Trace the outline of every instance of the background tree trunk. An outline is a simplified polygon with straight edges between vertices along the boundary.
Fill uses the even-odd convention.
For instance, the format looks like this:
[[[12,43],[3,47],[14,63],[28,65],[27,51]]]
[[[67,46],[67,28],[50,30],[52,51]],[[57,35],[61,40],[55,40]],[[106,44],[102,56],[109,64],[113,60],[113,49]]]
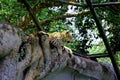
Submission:
[[[19,47],[21,43],[21,39],[19,35],[18,37],[17,30],[18,29],[14,29],[16,28],[12,26],[8,23],[4,22],[0,22],[0,80],[16,80],[17,76],[16,77],[17,65],[17,55]]]

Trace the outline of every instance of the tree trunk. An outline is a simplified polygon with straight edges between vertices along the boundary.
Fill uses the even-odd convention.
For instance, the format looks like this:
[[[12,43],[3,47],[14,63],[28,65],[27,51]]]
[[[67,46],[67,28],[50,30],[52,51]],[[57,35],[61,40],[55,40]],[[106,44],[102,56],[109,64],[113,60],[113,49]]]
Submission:
[[[17,76],[16,77],[17,65],[17,55],[19,47],[21,43],[21,39],[19,35],[18,37],[17,30],[18,29],[16,29],[12,26],[9,24],[5,22],[0,22],[0,80],[16,80]]]
[[[18,32],[20,32],[19,30],[7,23],[0,22],[0,45],[0,68],[0,80],[41,80],[49,74],[56,71],[57,70],[61,70],[65,68],[66,67],[68,67],[75,70],[79,73],[96,79],[97,80],[115,80],[114,70],[113,72],[110,68],[111,65],[107,65],[102,63],[95,62],[91,60],[76,56],[69,56],[69,51],[65,50],[62,50],[62,54],[60,54],[58,53],[58,49],[55,48],[51,49],[50,47],[48,34],[42,31],[32,34],[28,36],[23,36],[25,35],[20,36],[20,33],[18,36]],[[22,44],[21,42],[22,40]],[[18,52],[19,50],[19,54]],[[57,74],[56,75],[57,77]]]

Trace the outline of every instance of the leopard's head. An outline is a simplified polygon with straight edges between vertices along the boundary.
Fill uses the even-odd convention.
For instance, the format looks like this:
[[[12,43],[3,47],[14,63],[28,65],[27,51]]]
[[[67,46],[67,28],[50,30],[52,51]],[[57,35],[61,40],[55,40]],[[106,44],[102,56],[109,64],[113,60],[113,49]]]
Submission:
[[[63,33],[64,36],[63,39],[64,42],[71,43],[72,41],[72,33],[66,30],[64,30]]]

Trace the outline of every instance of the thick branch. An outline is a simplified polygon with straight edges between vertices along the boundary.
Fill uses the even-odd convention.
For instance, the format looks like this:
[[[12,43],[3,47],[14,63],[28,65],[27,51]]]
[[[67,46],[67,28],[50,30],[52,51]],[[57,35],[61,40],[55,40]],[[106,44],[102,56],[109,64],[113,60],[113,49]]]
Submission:
[[[24,47],[25,51],[23,50],[20,54],[24,53],[25,57],[24,55],[24,59],[19,62],[17,66],[18,71],[17,72],[17,80],[30,80],[34,80],[34,78],[37,74],[38,75],[39,70],[38,69],[39,64],[40,66],[40,62],[42,55],[43,55],[42,50],[39,44],[39,38],[35,35],[31,35],[29,36],[29,40],[25,45],[24,43],[23,49]],[[28,69],[26,73],[24,73],[26,71],[24,70]],[[22,74],[23,75],[24,74],[24,79],[23,78]]]
[[[1,41],[6,48],[5,49],[4,47],[4,51],[2,49],[3,45],[2,47],[0,47],[1,52],[3,52],[2,54],[5,54],[5,51],[8,51],[8,48],[13,49],[13,52],[9,51],[10,55],[8,56],[4,59],[0,61],[0,79],[3,80],[7,79],[16,80],[39,80],[45,76],[49,75],[47,74],[58,70],[60,70],[66,67],[70,67],[75,70],[79,72],[81,74],[92,77],[99,80],[115,80],[112,78],[115,78],[114,73],[109,68],[110,65],[107,67],[103,64],[98,63],[91,60],[80,57],[75,56],[71,57],[69,55],[69,51],[65,50],[62,50],[62,54],[59,54],[58,51],[58,47],[57,49],[55,48],[51,49],[49,43],[49,39],[46,33],[42,33],[34,34],[30,35],[30,37],[27,37],[28,41],[24,46],[23,49],[23,51],[25,55],[21,61],[17,62],[18,57],[15,56],[20,54],[22,53],[17,54],[18,48],[20,42],[17,43],[17,42],[14,38],[20,38],[17,36],[15,36],[14,32],[18,33],[10,25],[6,27],[4,26],[7,24],[0,24],[1,27],[0,32],[3,32],[4,34],[5,35],[0,36]],[[10,43],[10,44],[5,45],[7,44],[4,42]],[[6,35],[8,35],[9,33],[10,37]],[[18,73],[16,76],[16,72]],[[15,42],[13,41],[15,40]],[[17,47],[17,51],[16,49]],[[2,30],[4,31],[1,31]],[[13,43],[14,42],[14,45]],[[0,45],[1,46],[1,43]],[[57,74],[56,75],[57,77]],[[35,79],[36,78],[38,79]],[[5,40],[5,42],[4,41]]]
[[[115,73],[112,71],[114,71],[112,66],[106,62],[104,63],[106,64],[101,64],[88,59],[86,59],[81,57],[77,59],[80,61],[76,63],[76,61],[74,65],[74,63],[68,65],[70,66],[70,67],[76,70],[80,73],[87,76],[94,78],[98,80],[114,80],[115,78]]]

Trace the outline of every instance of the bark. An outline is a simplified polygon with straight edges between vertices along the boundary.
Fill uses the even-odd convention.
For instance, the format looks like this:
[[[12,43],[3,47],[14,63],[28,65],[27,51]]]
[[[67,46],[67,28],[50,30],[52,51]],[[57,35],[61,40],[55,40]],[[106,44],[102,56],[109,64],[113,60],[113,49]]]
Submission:
[[[37,74],[38,76],[39,69],[38,71],[38,67],[40,64],[40,60],[42,56],[43,52],[42,54],[42,50],[39,44],[39,38],[38,37],[34,35],[30,35],[29,37],[29,41],[25,44],[24,45],[25,50],[24,55],[25,53],[25,58],[19,62],[18,61],[17,70],[18,68],[17,72],[17,76],[18,78],[16,79],[21,80],[34,80],[34,78]]]
[[[30,35],[26,35],[22,37],[18,35],[18,33],[16,29],[7,23],[0,23],[0,33],[4,33],[5,34],[1,34],[2,38],[0,38],[0,42],[3,44],[0,44],[1,56],[5,54],[7,55],[5,56],[3,56],[0,61],[0,80],[41,80],[46,76],[51,73],[57,70],[61,70],[65,68],[65,67],[69,67],[77,71],[81,74],[92,77],[98,80],[115,80],[114,77],[115,79],[114,71],[110,69],[110,66],[112,65],[108,65],[101,63],[95,62],[91,60],[76,56],[69,56],[69,52],[71,51],[63,50],[62,49],[62,54],[59,54],[58,52],[58,48],[52,48],[51,50],[49,42],[48,34],[42,31]],[[20,51],[18,54],[19,47],[21,42],[21,38],[24,43],[25,40],[25,42],[21,48],[20,46]],[[7,49],[9,48],[13,50],[11,50]],[[24,53],[24,56],[20,56],[23,55]],[[22,58],[22,59],[19,58],[23,57]],[[5,36],[8,35],[10,36]],[[4,47],[4,52],[3,50]],[[4,41],[5,39],[5,43]],[[5,27],[6,26],[8,27]]]
[[[2,22],[0,20],[0,80],[16,80],[17,76],[16,77],[17,65],[17,55],[19,46],[21,43],[21,39],[19,35],[18,37],[18,32],[16,28],[9,24],[10,23]]]

